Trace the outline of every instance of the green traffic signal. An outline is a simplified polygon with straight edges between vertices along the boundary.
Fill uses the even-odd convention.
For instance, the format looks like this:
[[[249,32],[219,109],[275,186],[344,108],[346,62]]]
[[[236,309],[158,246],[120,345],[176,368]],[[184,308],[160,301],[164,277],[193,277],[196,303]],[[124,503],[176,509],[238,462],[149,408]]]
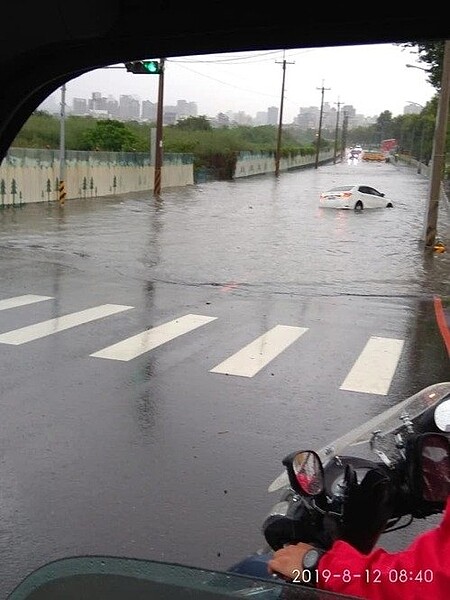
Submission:
[[[156,60],[151,61],[140,61],[126,62],[125,65],[127,71],[136,74],[160,74],[162,71],[162,66],[160,62]]]
[[[160,66],[158,61],[142,61],[142,63],[144,67],[149,73],[154,74],[158,74],[160,71]]]

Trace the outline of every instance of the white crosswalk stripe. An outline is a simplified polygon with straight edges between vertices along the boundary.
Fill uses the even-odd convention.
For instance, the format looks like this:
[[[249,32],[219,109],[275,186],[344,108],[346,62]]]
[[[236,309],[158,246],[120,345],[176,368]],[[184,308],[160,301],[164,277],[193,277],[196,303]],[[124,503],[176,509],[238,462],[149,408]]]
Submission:
[[[357,360],[340,387],[343,390],[382,395],[387,395],[389,388],[397,367],[404,344],[404,340],[372,336],[367,343]]]
[[[95,357],[121,361],[128,361],[137,357],[174,339],[198,328],[218,318],[192,314],[188,314],[167,323],[160,325],[131,337],[90,355],[90,356]]]
[[[109,304],[99,306],[74,313],[55,318],[0,334],[0,343],[14,345],[19,345],[51,335],[67,329],[131,309],[134,307],[129,306]]]
[[[47,300],[53,299],[54,297],[37,295],[28,294],[1,300],[0,301],[0,311],[27,305]]]
[[[273,328],[215,367],[209,372],[246,377],[252,377],[273,360],[283,351],[308,330],[307,328],[281,325],[278,325]]]

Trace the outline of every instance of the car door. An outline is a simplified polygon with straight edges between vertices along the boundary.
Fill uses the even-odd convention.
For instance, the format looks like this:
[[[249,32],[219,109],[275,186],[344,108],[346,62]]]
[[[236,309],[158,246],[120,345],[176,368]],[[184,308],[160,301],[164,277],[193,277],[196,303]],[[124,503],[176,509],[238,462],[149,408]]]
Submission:
[[[373,188],[369,186],[359,186],[358,190],[361,195],[361,199],[363,203],[364,207],[371,208],[379,208],[384,206],[385,202],[383,196],[378,191]]]

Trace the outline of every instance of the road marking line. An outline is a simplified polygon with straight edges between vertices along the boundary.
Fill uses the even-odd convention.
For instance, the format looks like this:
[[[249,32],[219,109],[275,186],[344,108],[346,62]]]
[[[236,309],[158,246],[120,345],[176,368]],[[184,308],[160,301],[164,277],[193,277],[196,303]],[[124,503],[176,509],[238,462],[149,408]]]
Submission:
[[[450,358],[450,328],[447,321],[442,303],[442,299],[438,296],[434,296],[434,307],[437,324],[441,334],[449,356]]]
[[[101,350],[90,355],[94,357],[123,361],[128,361],[137,357],[182,335],[198,328],[218,318],[193,314],[188,314],[166,323],[145,331]]]
[[[23,306],[43,301],[53,299],[53,297],[44,296],[28,294],[1,300],[0,301],[0,311],[21,306]]]
[[[343,390],[383,395],[387,395],[391,382],[398,364],[403,347],[405,341],[398,339],[388,338],[372,336],[368,342],[340,387]]]
[[[130,306],[110,304],[106,304],[55,318],[35,324],[0,334],[0,343],[15,345],[19,345],[83,324],[134,308]]]
[[[209,371],[213,373],[220,373],[245,377],[252,377],[308,330],[308,328],[289,326],[277,325],[270,330],[218,365]]]

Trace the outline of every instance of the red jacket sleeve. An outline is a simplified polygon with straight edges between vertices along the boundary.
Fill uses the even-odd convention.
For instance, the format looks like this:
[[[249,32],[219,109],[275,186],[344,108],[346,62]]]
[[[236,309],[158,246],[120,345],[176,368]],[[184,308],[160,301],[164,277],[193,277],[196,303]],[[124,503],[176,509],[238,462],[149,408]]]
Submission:
[[[448,600],[450,596],[450,497],[448,498],[442,522],[435,528],[418,536],[408,548],[396,553],[390,553],[382,549],[377,549],[366,555],[360,553],[347,543],[339,540],[334,543],[332,547],[321,559],[319,565],[319,581],[317,587],[321,589],[361,597],[368,600],[422,600],[426,599],[439,600]]]

